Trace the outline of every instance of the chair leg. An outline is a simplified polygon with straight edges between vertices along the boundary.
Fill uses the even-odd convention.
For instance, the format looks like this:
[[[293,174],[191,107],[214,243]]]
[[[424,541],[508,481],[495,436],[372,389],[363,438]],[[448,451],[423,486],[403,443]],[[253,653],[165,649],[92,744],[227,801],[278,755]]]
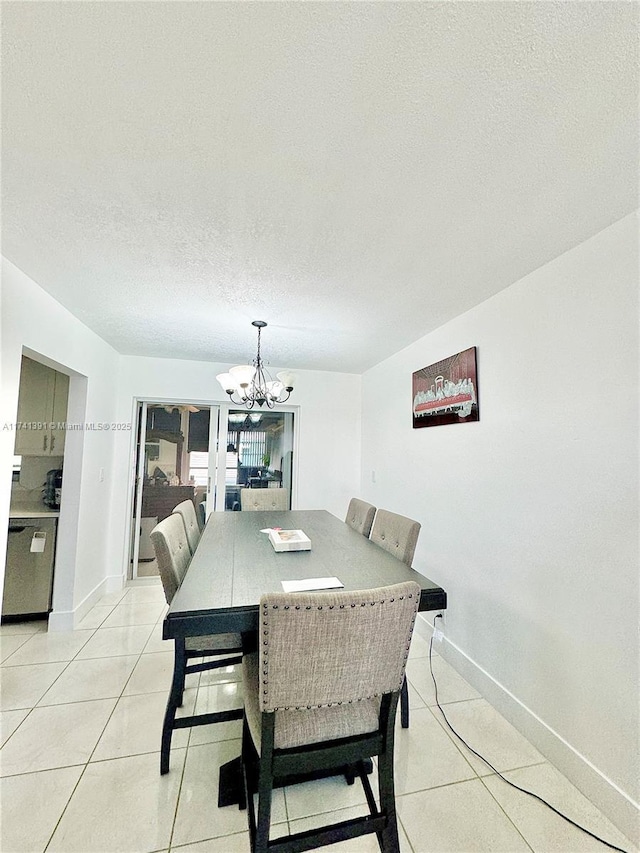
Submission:
[[[243,725],[241,747],[241,762],[243,789],[239,798],[239,809],[248,809],[248,824],[250,840],[250,849],[253,850],[255,845],[255,815],[253,799],[253,794],[255,786],[254,778],[255,750],[246,718],[244,715],[243,720]]]
[[[258,804],[257,823],[253,853],[267,853],[270,829],[273,782],[273,768],[272,764],[274,736],[275,713],[262,713],[261,751],[259,767],[258,788]]]
[[[394,746],[395,734],[394,723],[396,698],[392,702],[388,696],[383,696],[383,703],[391,703],[387,716],[384,747],[378,756],[378,778],[380,811],[387,817],[386,826],[378,835],[379,845],[383,853],[400,853],[396,811],[394,775]],[[383,705],[382,711],[386,710]]]
[[[383,853],[400,853],[397,823],[393,770],[393,748],[380,755],[378,759],[379,789],[380,810],[387,815],[387,827],[379,833],[379,841]]]
[[[161,750],[160,771],[162,776],[169,772],[170,754],[171,743],[177,709],[182,703],[186,672],[186,660],[185,641],[176,639],[174,643],[174,668],[172,682],[167,702],[161,737]]]
[[[401,715],[401,728],[409,728],[409,701],[407,680],[404,676],[400,695]]]

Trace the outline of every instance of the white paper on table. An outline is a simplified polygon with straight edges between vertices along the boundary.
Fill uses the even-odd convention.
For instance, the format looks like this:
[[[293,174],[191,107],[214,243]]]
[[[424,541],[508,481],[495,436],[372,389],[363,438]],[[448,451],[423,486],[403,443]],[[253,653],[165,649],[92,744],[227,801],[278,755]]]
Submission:
[[[344,586],[340,580],[336,577],[326,577],[324,578],[314,578],[298,580],[285,581],[281,581],[283,591],[288,592],[308,591],[326,589],[342,588]]]

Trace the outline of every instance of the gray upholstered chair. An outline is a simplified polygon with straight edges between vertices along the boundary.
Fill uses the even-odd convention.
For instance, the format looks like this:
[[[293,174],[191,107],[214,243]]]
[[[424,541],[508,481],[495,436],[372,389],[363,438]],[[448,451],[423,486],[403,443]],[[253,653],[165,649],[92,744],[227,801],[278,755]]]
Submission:
[[[346,523],[357,532],[368,538],[370,533],[376,511],[376,507],[360,499],[352,498],[350,502],[345,520]]]
[[[200,539],[201,534],[194,504],[191,500],[187,499],[176,506],[171,512],[175,514],[179,514],[182,518],[191,555],[194,554]]]
[[[419,522],[383,509],[378,509],[370,536],[371,541],[383,548],[411,567],[421,526]],[[405,679],[403,683],[401,697],[401,723],[403,728],[407,728],[409,724],[409,710],[408,687]]]
[[[250,511],[287,510],[290,508],[289,497],[289,489],[284,488],[260,489],[242,488],[240,491],[241,511]]]
[[[172,683],[166,707],[161,740],[161,774],[168,773],[172,733],[176,729],[227,721],[242,718],[242,709],[238,709],[176,718],[176,711],[182,704],[186,675],[240,663],[242,646],[240,634],[219,634],[221,635],[191,637],[174,640],[174,667]],[[151,532],[150,537],[154,547],[167,604],[171,603],[186,573],[191,559],[191,555],[182,518],[179,513],[173,513],[157,525]],[[212,657],[218,658],[188,665],[189,659]]]
[[[378,509],[373,525],[370,536],[371,541],[388,551],[411,568],[419,533],[421,528],[420,523],[401,515],[382,509]]]
[[[408,582],[366,591],[338,591],[264,595],[260,602],[259,651],[243,658],[244,713],[242,760],[252,853],[264,853],[274,846],[279,852],[305,850],[376,831],[382,851],[399,851],[393,776],[394,719],[420,596],[419,584]],[[269,840],[272,789],[285,778],[292,785],[299,776],[320,771],[327,775],[348,772],[361,778],[370,813],[360,818]],[[368,778],[365,764],[378,755],[378,805]],[[253,794],[258,791],[257,820]]]

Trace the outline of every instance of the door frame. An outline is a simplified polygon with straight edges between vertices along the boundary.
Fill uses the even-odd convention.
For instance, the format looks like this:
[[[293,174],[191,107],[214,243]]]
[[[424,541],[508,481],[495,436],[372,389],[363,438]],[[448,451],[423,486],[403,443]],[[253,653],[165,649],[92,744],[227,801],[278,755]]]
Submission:
[[[139,555],[139,537],[134,534],[140,527],[142,504],[142,481],[140,470],[144,462],[144,454],[139,454],[139,445],[146,436],[146,417],[139,424],[138,419],[146,412],[149,405],[173,405],[177,406],[192,405],[209,409],[212,414],[210,424],[210,441],[211,439],[211,424],[215,419],[214,415],[219,418],[219,409],[223,404],[216,401],[206,401],[187,398],[161,397],[155,396],[133,397],[132,423],[136,425],[132,433],[128,470],[128,484],[127,521],[125,533],[124,573],[125,583],[133,580],[142,581],[147,579],[134,577],[134,559]],[[208,475],[207,502],[209,504],[210,473]],[[217,467],[217,447],[216,447],[214,461]]]
[[[129,483],[123,560],[124,568],[123,576],[126,582],[133,580],[132,543],[133,534],[136,529],[134,515],[136,511],[138,434],[137,421],[141,405],[158,404],[191,405],[209,408],[212,412],[217,411],[218,422],[217,429],[217,442],[215,448],[213,475],[210,466],[208,475],[207,498],[207,518],[211,511],[224,512],[225,478],[225,468],[221,463],[220,446],[226,449],[227,427],[229,411],[244,408],[228,401],[215,401],[191,398],[153,395],[132,397],[132,423],[136,423],[136,429],[132,431],[128,471],[128,479]],[[277,405],[277,411],[288,412],[294,414],[293,429],[293,456],[294,462],[291,486],[291,509],[298,509],[297,505],[301,410],[299,405],[284,405]],[[211,454],[211,433],[214,417],[210,420],[210,444],[209,453]],[[215,507],[212,511],[210,497],[213,492]],[[139,552],[139,544],[137,542],[134,557]],[[223,495],[222,500],[217,500],[217,495]],[[143,428],[146,434],[146,421]],[[141,498],[139,506],[141,512]]]
[[[228,415],[231,410],[242,410],[243,406],[226,402],[219,404],[219,413],[220,421],[218,433],[218,451],[216,457],[216,475],[215,484],[217,494],[223,496],[222,500],[216,503],[215,512],[225,512],[225,465],[220,464],[222,459],[226,459],[226,451],[228,436]],[[300,425],[300,405],[293,405],[279,404],[272,410],[263,411],[275,411],[293,414],[293,428],[292,435],[294,463],[291,480],[291,509],[297,509],[299,437]],[[222,446],[225,450],[224,456],[219,452]],[[251,411],[261,411],[257,408]],[[209,513],[209,508],[207,508],[207,518]]]

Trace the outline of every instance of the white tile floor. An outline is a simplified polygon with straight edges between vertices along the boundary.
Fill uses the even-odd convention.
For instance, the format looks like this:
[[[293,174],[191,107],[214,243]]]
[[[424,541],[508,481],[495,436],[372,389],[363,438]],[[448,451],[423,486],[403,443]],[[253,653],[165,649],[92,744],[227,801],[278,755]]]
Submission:
[[[73,633],[48,635],[45,623],[0,626],[1,693],[0,706],[0,850],[4,853],[153,851],[189,853],[247,853],[246,813],[233,807],[217,809],[218,766],[239,753],[240,722],[174,732],[170,774],[159,777],[160,730],[172,666],[171,644],[160,639],[164,600],[159,582],[131,587],[102,599]],[[449,734],[436,707],[428,663],[428,643],[415,636],[408,668],[412,711],[409,730],[398,729],[396,745],[396,779],[402,853],[442,853],[446,851],[523,851],[575,853],[609,849],[578,831],[532,799],[510,788]],[[441,658],[433,657],[441,702],[462,734],[501,771],[521,785],[533,789],[597,833],[626,850],[633,850],[627,839]],[[292,831],[356,815],[365,801],[360,787],[335,778],[278,791],[273,820]],[[241,694],[235,667],[188,677],[183,713],[238,706]],[[373,835],[329,847],[337,853],[367,853],[379,849]]]

